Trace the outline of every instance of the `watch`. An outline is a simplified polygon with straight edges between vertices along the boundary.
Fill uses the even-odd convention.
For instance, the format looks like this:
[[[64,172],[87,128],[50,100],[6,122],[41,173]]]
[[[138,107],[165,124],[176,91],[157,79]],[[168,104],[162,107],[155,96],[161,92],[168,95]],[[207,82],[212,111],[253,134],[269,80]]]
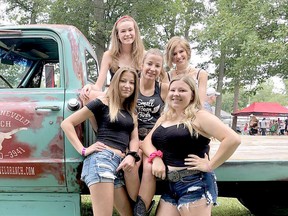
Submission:
[[[134,156],[135,162],[136,162],[140,161],[140,157],[136,151],[129,151],[126,155],[126,156],[131,155],[133,158]]]

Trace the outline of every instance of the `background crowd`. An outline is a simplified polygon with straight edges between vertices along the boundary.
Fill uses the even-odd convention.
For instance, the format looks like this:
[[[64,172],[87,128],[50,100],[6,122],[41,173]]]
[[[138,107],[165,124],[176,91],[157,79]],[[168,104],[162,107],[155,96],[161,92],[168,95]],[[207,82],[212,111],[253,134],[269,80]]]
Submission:
[[[254,135],[264,135],[262,136],[269,135],[288,135],[288,116],[286,119],[278,117],[279,118],[273,118],[263,117],[259,120],[256,116],[250,114],[250,118],[249,123],[246,123],[243,129],[243,133],[245,134]]]

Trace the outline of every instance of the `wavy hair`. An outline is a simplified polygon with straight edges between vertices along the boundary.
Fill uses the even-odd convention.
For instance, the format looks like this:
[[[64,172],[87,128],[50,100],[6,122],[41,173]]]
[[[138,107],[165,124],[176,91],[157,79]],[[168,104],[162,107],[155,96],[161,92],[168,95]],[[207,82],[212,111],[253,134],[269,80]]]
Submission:
[[[141,36],[139,28],[137,22],[131,17],[127,15],[120,17],[115,23],[112,29],[111,36],[111,50],[110,48],[112,59],[112,70],[115,71],[118,69],[119,63],[119,57],[121,54],[121,43],[118,37],[118,31],[117,27],[119,23],[127,21],[131,21],[134,23],[135,35],[135,39],[133,43],[132,44],[132,50],[131,54],[132,58],[132,63],[133,67],[137,70],[140,70],[142,62],[144,51],[145,50],[143,42],[141,38]]]
[[[122,108],[129,112],[133,118],[134,123],[137,123],[137,119],[135,115],[136,106],[137,102],[139,85],[138,76],[136,70],[126,67],[121,67],[116,71],[114,76],[106,93],[106,97],[108,98],[109,109],[110,121],[113,122],[117,120],[117,116],[120,111]],[[134,91],[131,96],[130,96],[124,100],[123,104],[121,104],[121,100],[119,88],[120,79],[122,78],[122,74],[126,72],[128,72],[133,74],[134,78]]]
[[[165,59],[166,63],[170,69],[171,68],[173,67],[173,63],[174,51],[177,45],[179,45],[187,52],[188,60],[190,60],[191,56],[191,48],[189,42],[184,38],[177,36],[173,36],[168,42],[166,46],[165,53]]]
[[[198,136],[198,134],[195,130],[195,125],[194,127],[193,121],[195,120],[195,116],[196,112],[200,110],[202,108],[198,92],[198,89],[194,80],[191,75],[180,75],[182,76],[177,76],[171,80],[169,87],[169,91],[170,90],[171,84],[176,81],[182,81],[186,83],[189,87],[192,92],[192,95],[191,100],[187,107],[185,108],[184,113],[184,117],[178,125],[182,123],[187,127],[192,137],[192,135],[194,135]],[[168,96],[166,99],[166,106],[167,104],[166,110],[163,114],[163,120],[161,121],[175,120],[177,117],[175,109],[171,106],[171,97]]]

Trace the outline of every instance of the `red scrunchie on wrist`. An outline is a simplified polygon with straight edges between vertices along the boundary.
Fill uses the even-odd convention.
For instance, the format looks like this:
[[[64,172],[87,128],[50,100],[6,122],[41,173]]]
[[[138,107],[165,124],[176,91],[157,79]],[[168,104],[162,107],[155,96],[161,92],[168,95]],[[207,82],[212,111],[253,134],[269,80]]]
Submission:
[[[150,154],[149,159],[148,157],[148,162],[151,163],[152,163],[155,157],[159,157],[162,158],[163,156],[163,155],[162,151],[158,150],[159,151],[156,151]]]

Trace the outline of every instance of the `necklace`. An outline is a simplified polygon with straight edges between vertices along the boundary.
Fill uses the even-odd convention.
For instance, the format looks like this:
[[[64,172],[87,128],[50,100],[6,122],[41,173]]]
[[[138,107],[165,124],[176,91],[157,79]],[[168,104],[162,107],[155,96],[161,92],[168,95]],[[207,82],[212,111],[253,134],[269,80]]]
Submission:
[[[190,69],[190,66],[188,66],[183,70],[177,70],[177,67],[175,70],[176,75],[180,75],[181,74],[185,75],[187,72],[188,71],[189,73]]]
[[[184,74],[182,75],[186,74],[186,68],[185,70],[181,70],[181,71],[176,69],[175,71],[176,75],[177,75]]]

